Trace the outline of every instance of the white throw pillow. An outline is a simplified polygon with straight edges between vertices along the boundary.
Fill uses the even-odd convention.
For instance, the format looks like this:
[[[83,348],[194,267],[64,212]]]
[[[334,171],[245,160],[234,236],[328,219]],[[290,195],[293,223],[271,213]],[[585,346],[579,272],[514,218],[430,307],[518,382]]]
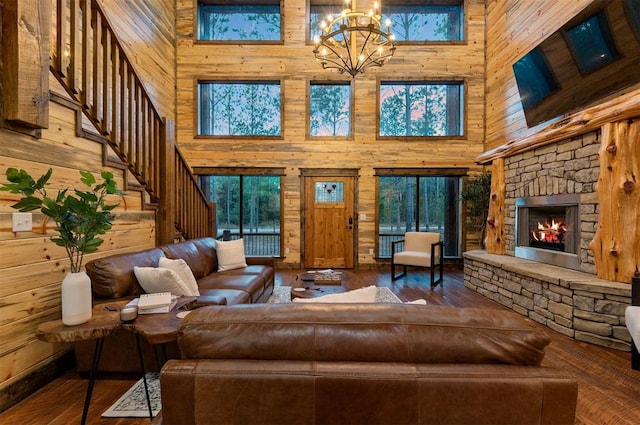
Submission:
[[[170,259],[162,256],[159,261],[159,268],[166,268],[174,271],[182,280],[187,286],[189,290],[189,293],[184,295],[191,296],[198,296],[200,295],[197,283],[192,271],[184,259]]]
[[[247,267],[244,249],[243,239],[236,239],[238,240],[226,241],[220,241],[216,240],[216,252],[218,260],[218,272]]]
[[[174,295],[182,296],[187,294],[189,290],[188,286],[184,282],[174,271],[166,268],[142,267],[134,267],[134,273],[138,281],[146,293],[170,292]]]
[[[293,298],[292,301],[294,302],[339,303],[374,303],[376,300],[377,287],[373,286],[366,287],[354,290],[343,293],[326,295],[314,298]]]

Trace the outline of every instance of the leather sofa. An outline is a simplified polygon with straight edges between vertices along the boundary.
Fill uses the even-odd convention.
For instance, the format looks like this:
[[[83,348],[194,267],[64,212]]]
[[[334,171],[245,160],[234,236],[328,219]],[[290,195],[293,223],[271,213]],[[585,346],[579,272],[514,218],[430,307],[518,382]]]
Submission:
[[[94,304],[119,300],[129,300],[145,292],[137,281],[133,270],[134,266],[145,267],[157,267],[160,257],[184,260],[191,269],[198,284],[200,294],[199,301],[204,304],[225,305],[266,302],[273,292],[275,271],[273,257],[246,257],[247,267],[243,268],[219,272],[215,244],[215,239],[208,237],[165,245],[143,251],[113,255],[92,260],[85,266],[92,283],[93,297]],[[123,331],[105,338],[99,370],[113,372],[139,372],[139,365],[134,336]],[[93,340],[75,343],[77,367],[82,372],[90,370],[94,344]],[[145,364],[151,366],[157,365],[153,351],[148,345],[144,344]],[[169,357],[175,357],[180,354],[174,344],[167,347]]]
[[[223,307],[205,307],[192,311],[181,323],[177,340],[183,359],[167,361],[161,372],[162,411],[153,421],[157,424],[558,424],[574,424],[577,395],[577,381],[561,371],[540,365],[550,339],[540,327],[512,312],[487,309],[465,309],[399,304],[267,304]]]

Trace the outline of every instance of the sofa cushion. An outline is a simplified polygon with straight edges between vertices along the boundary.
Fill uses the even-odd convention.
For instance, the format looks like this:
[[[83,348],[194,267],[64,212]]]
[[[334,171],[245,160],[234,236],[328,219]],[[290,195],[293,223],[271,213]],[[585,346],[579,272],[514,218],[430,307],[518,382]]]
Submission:
[[[544,349],[550,342],[550,337],[530,320],[510,311],[487,309],[470,309],[401,304],[253,304],[201,309],[191,314],[180,324],[178,340],[184,359],[228,358],[252,359],[376,362],[540,365],[544,355]]]
[[[243,238],[239,239],[230,241],[216,241],[216,252],[218,259],[218,271],[220,272],[247,267],[247,263],[245,258],[244,243]]]
[[[246,304],[251,302],[251,299],[249,293],[245,291],[236,289],[226,289],[211,288],[207,289],[200,289],[201,297],[205,298],[210,297],[224,297],[226,300],[226,305]]]
[[[94,295],[98,298],[109,299],[121,298],[133,295],[138,295],[144,292],[136,278],[133,270],[134,266],[149,267],[157,267],[160,258],[164,257],[163,251],[158,248],[132,253],[118,254],[96,259],[89,262],[85,265],[87,273],[91,279],[92,287]]]
[[[134,272],[138,281],[146,293],[152,293],[169,292],[174,295],[183,296],[190,295],[190,289],[184,281],[174,271],[167,268],[143,267],[138,267],[134,267]]]
[[[272,285],[274,278],[274,270],[272,267],[261,265],[250,265],[244,268],[225,271],[224,274],[229,276],[238,275],[254,275],[260,278],[263,282],[265,286],[265,290],[270,284]]]
[[[230,274],[227,272],[217,272],[209,275],[198,280],[198,283],[201,293],[203,289],[232,289],[246,291],[250,296],[250,302],[255,303],[261,296],[265,289],[264,284],[264,280],[258,275]]]
[[[205,268],[205,274],[209,274],[218,271],[218,262],[215,247],[216,240],[212,237],[206,237],[204,238],[192,239],[191,242],[196,246],[201,257]]]
[[[159,267],[169,269],[175,272],[182,280],[187,286],[189,290],[185,295],[192,296],[199,296],[199,291],[197,283],[192,271],[183,259],[177,259],[161,258],[159,261]]]
[[[201,254],[196,244],[190,240],[174,244],[164,245],[160,247],[165,254],[166,257],[173,259],[183,259],[192,271],[195,278],[199,279],[209,273],[208,259]]]

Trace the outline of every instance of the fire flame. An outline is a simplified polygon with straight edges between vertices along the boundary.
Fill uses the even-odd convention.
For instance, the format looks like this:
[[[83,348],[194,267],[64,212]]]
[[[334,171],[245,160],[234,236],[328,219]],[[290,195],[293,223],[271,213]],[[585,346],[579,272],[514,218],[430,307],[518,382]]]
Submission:
[[[564,234],[567,230],[566,224],[562,221],[557,221],[552,218],[551,223],[547,222],[543,224],[539,222],[537,224],[537,230],[533,230],[531,233],[532,237],[537,241],[541,241],[555,243],[561,243],[564,238]]]

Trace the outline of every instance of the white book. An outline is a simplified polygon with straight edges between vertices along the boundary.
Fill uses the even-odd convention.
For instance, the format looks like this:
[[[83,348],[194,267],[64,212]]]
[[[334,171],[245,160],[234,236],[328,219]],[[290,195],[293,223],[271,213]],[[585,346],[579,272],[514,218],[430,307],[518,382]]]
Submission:
[[[168,292],[162,292],[164,293],[143,294],[138,298],[132,300],[125,306],[130,307],[137,306],[139,314],[143,314],[166,313],[172,310],[175,306],[179,297]]]

